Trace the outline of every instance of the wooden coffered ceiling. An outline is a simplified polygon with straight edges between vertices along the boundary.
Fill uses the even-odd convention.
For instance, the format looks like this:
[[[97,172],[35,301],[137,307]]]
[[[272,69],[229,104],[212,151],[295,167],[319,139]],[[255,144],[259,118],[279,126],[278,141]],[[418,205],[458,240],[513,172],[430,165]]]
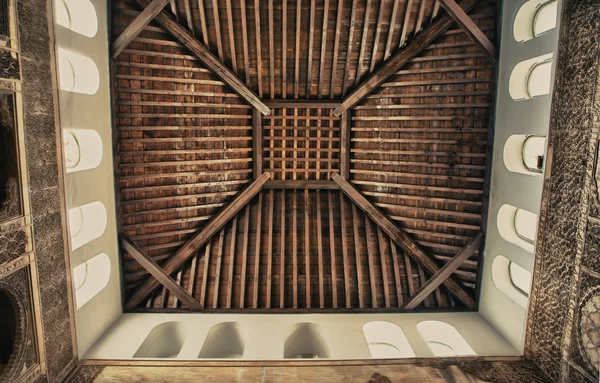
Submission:
[[[112,75],[116,155],[115,160],[122,254],[125,309],[141,311],[348,311],[471,310],[476,309],[480,251],[482,247],[492,94],[496,3],[489,1],[466,0],[458,4],[451,0],[171,0],[118,0],[113,4],[112,23],[113,47]]]

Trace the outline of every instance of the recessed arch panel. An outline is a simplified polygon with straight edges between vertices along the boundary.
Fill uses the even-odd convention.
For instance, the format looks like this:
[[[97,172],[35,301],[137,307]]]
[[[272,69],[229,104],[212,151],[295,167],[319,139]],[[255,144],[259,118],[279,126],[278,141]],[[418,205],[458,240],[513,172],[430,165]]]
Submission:
[[[451,325],[447,323],[439,321],[423,321],[418,324],[417,328],[419,332],[428,345],[433,354],[439,357],[469,355],[477,355],[459,332]]]
[[[372,358],[407,358],[416,356],[405,335],[401,328],[397,325],[386,321],[375,321],[367,323],[363,327],[363,332],[368,344]]]
[[[73,277],[76,290],[76,297],[77,309],[80,309],[106,287],[110,279],[111,273],[111,265],[110,260],[107,254],[102,253],[97,255],[88,261],[76,267],[73,271]]]

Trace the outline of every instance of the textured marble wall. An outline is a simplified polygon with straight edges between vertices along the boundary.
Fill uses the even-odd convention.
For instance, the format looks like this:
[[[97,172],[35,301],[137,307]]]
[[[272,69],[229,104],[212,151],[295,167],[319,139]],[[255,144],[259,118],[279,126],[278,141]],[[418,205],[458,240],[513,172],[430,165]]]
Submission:
[[[582,308],[596,293],[600,280],[592,275],[600,272],[597,249],[600,245],[597,188],[594,176],[597,165],[597,139],[600,98],[598,92],[600,20],[600,0],[564,0],[563,6],[550,129],[548,141],[548,163],[550,167],[546,172],[540,217],[540,224],[526,339],[526,355],[538,364],[554,381],[575,382],[593,380],[598,373],[580,350],[581,333],[587,333],[589,348],[590,321],[587,330],[579,331]],[[600,346],[600,336],[593,340]],[[600,320],[592,327],[600,325]]]

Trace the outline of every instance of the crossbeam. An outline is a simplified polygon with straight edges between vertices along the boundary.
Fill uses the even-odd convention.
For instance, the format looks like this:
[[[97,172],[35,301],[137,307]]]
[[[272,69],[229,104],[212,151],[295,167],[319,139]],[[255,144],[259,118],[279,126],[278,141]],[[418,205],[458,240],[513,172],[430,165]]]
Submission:
[[[437,274],[440,270],[439,266],[428,256],[419,247],[406,233],[394,224],[378,209],[365,198],[362,194],[340,175],[336,173],[332,173],[331,178],[339,185],[341,190],[362,210],[395,242],[410,256],[418,262],[432,274]],[[442,282],[448,289],[452,293],[469,309],[476,309],[476,303],[466,291],[450,276]]]
[[[191,238],[177,250],[177,252],[168,259],[163,266],[163,270],[166,275],[171,275],[183,266],[186,261],[190,258],[204,245],[257,194],[271,177],[270,173],[264,173],[259,177],[242,192],[205,227]],[[159,285],[159,281],[153,278],[149,278],[143,283],[139,287],[126,303],[124,307],[129,310],[133,310]]]
[[[197,57],[205,65],[210,69],[239,95],[257,109],[264,115],[270,115],[270,108],[245,84],[228,68],[201,43],[176,21],[171,18],[166,12],[162,11],[154,18],[158,23],[178,40]],[[151,0],[135,0],[136,3],[143,8],[149,7]]]
[[[114,42],[112,46],[112,58],[117,58],[122,52],[157,15],[169,2],[169,0],[153,0],[134,20],[121,34]]]
[[[141,265],[155,278],[154,280],[159,282],[168,289],[171,293],[192,310],[202,310],[202,305],[190,295],[176,282],[155,262],[140,248],[129,238],[122,234],[120,238],[120,242],[123,249],[137,261]]]
[[[407,310],[412,310],[417,307],[417,306],[449,277],[469,258],[478,250],[480,249],[483,243],[483,233],[479,233],[472,241],[463,248],[448,262],[413,294],[400,308]]]
[[[265,100],[266,105],[272,108],[306,108],[329,109],[334,109],[340,104],[340,100],[307,99],[306,99],[274,99],[270,100]]]
[[[457,23],[461,28],[486,55],[494,63],[497,59],[497,51],[494,45],[487,37],[469,17],[461,7],[453,0],[439,0],[440,4]]]
[[[338,190],[339,186],[335,182],[328,180],[271,180],[264,184],[264,189],[283,189],[287,190],[298,189],[323,190]]]
[[[379,69],[357,86],[353,92],[345,98],[342,102],[334,111],[334,115],[339,117],[346,111],[357,104],[410,61],[425,49],[436,39],[449,29],[454,24],[454,20],[448,15],[444,15],[430,25],[418,34],[413,40],[397,53],[393,56]],[[460,3],[460,7],[465,11],[471,9],[477,2],[477,0],[465,0]]]

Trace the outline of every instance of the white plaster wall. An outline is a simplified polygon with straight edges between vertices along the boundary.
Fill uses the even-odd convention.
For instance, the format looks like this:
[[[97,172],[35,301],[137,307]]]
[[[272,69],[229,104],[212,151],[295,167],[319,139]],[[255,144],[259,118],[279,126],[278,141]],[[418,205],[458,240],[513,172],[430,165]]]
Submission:
[[[559,26],[545,34],[522,43],[517,42],[513,35],[513,23],[519,9],[527,1],[523,0],[503,1],[502,11],[501,40],[499,59],[493,157],[491,179],[490,197],[485,249],[483,257],[484,262],[479,309],[482,316],[505,337],[518,351],[523,352],[526,318],[526,310],[497,289],[492,280],[492,263],[496,255],[502,255],[532,273],[534,256],[522,248],[503,239],[498,232],[497,213],[502,205],[507,204],[538,214],[540,208],[543,179],[542,174],[534,176],[510,172],[504,164],[503,153],[506,140],[513,134],[526,134],[546,136],[548,132],[551,102],[551,94],[528,100],[514,101],[509,94],[509,80],[512,69],[519,62],[554,51],[555,67]],[[559,7],[559,21],[561,4]]]
[[[186,340],[176,360],[196,360],[211,327],[221,322],[236,321],[247,326],[249,331],[243,360],[277,360],[283,358],[285,336],[289,327],[295,323],[310,322],[323,326],[328,332],[331,359],[370,359],[371,355],[362,330],[363,325],[372,321],[386,321],[396,324],[402,329],[417,357],[433,357],[431,351],[417,330],[417,324],[425,320],[439,320],[454,326],[479,356],[509,355],[519,355],[518,351],[512,346],[491,326],[477,313],[466,313],[386,314],[123,314],[85,356],[85,359],[131,359],[152,329],[158,324],[175,320],[182,321],[186,334]]]
[[[96,94],[88,95],[59,91],[60,124],[62,129],[92,129],[99,133],[103,143],[103,155],[102,162],[97,168],[65,174],[66,210],[94,201],[103,202],[108,215],[108,224],[106,230],[102,236],[70,253],[72,269],[100,253],[107,253],[111,263],[111,275],[108,285],[85,305],[75,312],[77,338],[79,355],[84,355],[94,343],[104,332],[122,313],[121,302],[121,288],[120,265],[117,242],[114,189],[114,177],[112,151],[112,139],[108,45],[107,1],[92,0],[98,19],[98,33],[92,38],[85,37],[59,25],[55,24],[55,46],[71,50],[91,58],[99,68],[100,86]]]

